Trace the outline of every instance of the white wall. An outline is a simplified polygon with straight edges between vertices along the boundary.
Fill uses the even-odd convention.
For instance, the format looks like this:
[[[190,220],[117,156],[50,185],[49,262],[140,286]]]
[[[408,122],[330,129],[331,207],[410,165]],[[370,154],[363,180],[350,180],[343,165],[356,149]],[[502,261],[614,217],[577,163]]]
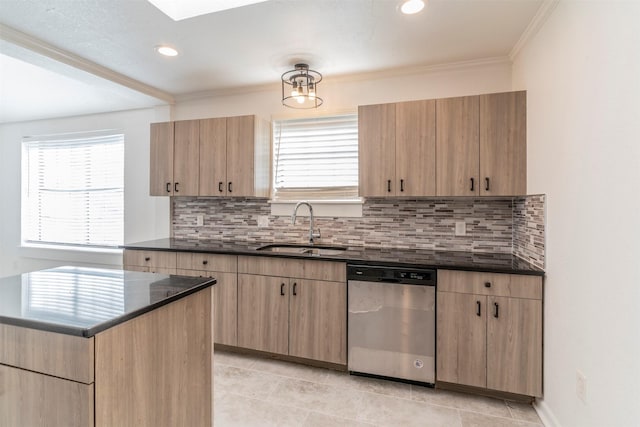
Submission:
[[[156,109],[148,109],[60,119],[8,124],[0,125],[0,182],[4,183],[3,188],[2,207],[0,211],[0,277],[38,269],[68,264],[103,266],[120,266],[122,256],[117,253],[108,254],[92,252],[64,251],[46,250],[20,247],[21,171],[21,141],[23,136],[74,132],[104,129],[122,129],[125,136],[125,243],[169,236],[169,207],[168,198],[149,197],[149,123],[156,121],[169,120],[169,107],[160,107]]]
[[[538,406],[549,426],[637,426],[640,422],[640,45],[640,3],[611,1],[561,1],[538,33],[515,58],[513,69],[514,89],[528,90],[528,186],[530,193],[547,193],[547,277],[545,285],[544,374],[544,398]],[[585,404],[576,397],[576,369],[587,377],[587,399]]]

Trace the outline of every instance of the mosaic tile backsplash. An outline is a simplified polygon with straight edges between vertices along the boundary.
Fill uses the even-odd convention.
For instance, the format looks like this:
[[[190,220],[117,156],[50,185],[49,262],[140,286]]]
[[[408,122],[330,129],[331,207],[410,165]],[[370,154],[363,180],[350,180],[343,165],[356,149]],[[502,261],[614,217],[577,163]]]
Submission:
[[[544,265],[544,196],[528,196],[514,199],[423,199],[414,200],[400,199],[368,199],[363,203],[363,218],[316,217],[316,229],[320,228],[322,236],[318,243],[345,246],[362,246],[455,251],[513,253],[526,260],[534,260],[536,266]],[[265,199],[174,197],[172,201],[172,237],[194,239],[210,239],[267,243],[275,241],[299,243],[306,243],[308,234],[308,217],[301,218],[294,227],[289,216],[271,216],[270,203]],[[466,236],[455,236],[455,222],[464,221],[466,225]],[[258,227],[259,216],[269,217],[269,227]],[[204,215],[204,226],[196,226],[197,215]],[[531,231],[537,233],[532,240],[528,235]]]

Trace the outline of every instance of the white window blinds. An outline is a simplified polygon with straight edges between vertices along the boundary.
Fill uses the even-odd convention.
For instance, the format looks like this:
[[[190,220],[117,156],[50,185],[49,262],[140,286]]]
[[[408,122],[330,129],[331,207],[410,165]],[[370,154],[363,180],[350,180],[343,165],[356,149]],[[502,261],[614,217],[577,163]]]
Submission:
[[[357,114],[274,121],[273,131],[274,151],[274,193],[273,198],[290,200],[303,198],[320,199],[355,199],[358,194],[358,127]]]
[[[27,243],[113,247],[123,243],[124,147],[124,136],[120,134],[101,134],[56,136],[24,138],[23,143],[22,177],[23,181],[22,228],[22,241]]]

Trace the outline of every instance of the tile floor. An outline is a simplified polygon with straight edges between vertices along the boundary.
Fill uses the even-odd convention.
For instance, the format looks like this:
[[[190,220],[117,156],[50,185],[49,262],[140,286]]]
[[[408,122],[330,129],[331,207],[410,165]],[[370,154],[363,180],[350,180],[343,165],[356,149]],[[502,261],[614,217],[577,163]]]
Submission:
[[[353,376],[346,373],[227,352],[216,351],[214,357],[215,427],[292,426],[326,427],[375,426],[508,427],[513,426],[530,427],[543,425],[530,405],[400,383]]]

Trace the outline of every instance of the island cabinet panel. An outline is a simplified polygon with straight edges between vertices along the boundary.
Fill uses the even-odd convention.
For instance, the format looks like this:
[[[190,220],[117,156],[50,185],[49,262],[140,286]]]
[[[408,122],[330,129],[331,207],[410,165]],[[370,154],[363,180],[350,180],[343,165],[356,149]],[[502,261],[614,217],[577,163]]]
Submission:
[[[95,336],[96,363],[95,368],[95,414],[96,426],[154,426],[211,426],[213,421],[213,330],[212,319],[213,288],[207,288],[100,333]]]
[[[12,367],[0,364],[0,426],[15,427],[45,426],[50,427],[89,427],[94,426],[94,385],[81,383]]]
[[[285,277],[262,276],[245,274],[238,274],[238,346],[263,351],[281,354],[288,354],[289,300],[289,279]]]
[[[347,332],[345,311],[346,303],[346,284],[342,282],[333,282],[299,279],[290,279],[291,292],[290,299],[289,350],[289,355],[304,358],[324,361],[337,364],[346,364],[346,336]]]
[[[4,324],[0,324],[0,364],[9,365],[19,368],[89,384],[94,381],[94,339],[43,331]]]

